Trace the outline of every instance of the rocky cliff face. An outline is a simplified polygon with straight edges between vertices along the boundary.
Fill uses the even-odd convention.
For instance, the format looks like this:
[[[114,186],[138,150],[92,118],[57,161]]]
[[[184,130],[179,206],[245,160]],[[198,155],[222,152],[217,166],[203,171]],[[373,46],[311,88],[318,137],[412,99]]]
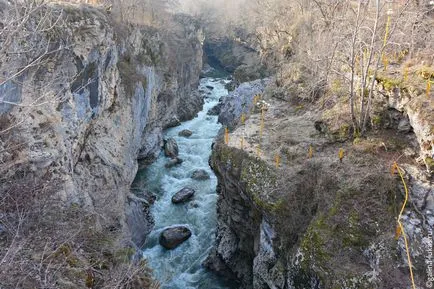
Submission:
[[[318,113],[293,107],[279,100],[267,98],[268,107],[261,116],[260,110],[246,110],[251,114],[245,124],[234,127],[227,144],[217,140],[210,162],[219,180],[218,222],[217,243],[205,265],[225,276],[239,281],[241,288],[396,288],[410,287],[410,277],[403,237],[395,238],[396,220],[403,201],[404,190],[399,177],[390,175],[390,166],[394,156],[403,154],[402,149],[417,144],[415,136],[406,132],[382,131],[359,143],[347,144],[333,142],[315,129],[315,121],[319,119]],[[429,243],[429,233],[434,223],[432,195],[432,181],[422,166],[415,165],[411,158],[400,158],[400,165],[405,175],[405,180],[410,189],[411,204],[404,212],[402,220],[410,245],[410,251],[416,283],[421,286],[427,281],[426,266],[423,255]],[[343,161],[339,161],[338,152],[341,148],[345,151]]]
[[[138,168],[137,159],[150,161],[158,155],[162,142],[162,130],[194,116],[201,108],[203,100],[196,90],[202,65],[202,33],[197,23],[186,17],[178,16],[173,19],[174,29],[159,29],[152,27],[129,26],[115,23],[105,11],[85,6],[79,7],[66,4],[49,8],[58,13],[61,24],[57,30],[39,34],[44,43],[51,41],[56,52],[46,56],[38,66],[27,70],[16,78],[0,84],[0,115],[2,123],[1,148],[1,159],[6,167],[3,183],[19,181],[22,175],[57,185],[48,198],[57,204],[51,209],[51,215],[71,207],[80,208],[96,218],[90,226],[96,231],[104,232],[119,240],[128,240],[130,232],[126,226],[127,222],[133,230],[147,230],[141,226],[137,227],[136,218],[142,216],[144,204],[142,199],[132,197],[128,198],[131,184]],[[18,66],[27,63],[28,59],[15,57],[0,65]],[[135,243],[140,246],[143,241],[143,232],[139,232],[139,237],[134,238]],[[26,43],[14,43],[17,51]],[[36,24],[29,22],[29,29]],[[126,207],[129,214],[125,217]]]
[[[205,62],[212,66],[233,74],[236,83],[239,84],[248,81],[250,81],[266,77],[268,74],[267,68],[261,62],[259,52],[246,43],[239,39],[237,40],[225,37],[213,37],[212,35],[206,39],[204,44],[205,58]]]

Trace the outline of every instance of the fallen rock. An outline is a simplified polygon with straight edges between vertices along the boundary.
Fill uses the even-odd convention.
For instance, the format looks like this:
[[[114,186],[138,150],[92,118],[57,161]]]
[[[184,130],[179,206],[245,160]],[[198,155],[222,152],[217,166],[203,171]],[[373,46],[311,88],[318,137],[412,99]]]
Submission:
[[[175,116],[171,118],[166,125],[165,128],[170,128],[175,127],[181,125],[181,122],[178,117]]]
[[[154,220],[152,215],[150,211],[150,201],[132,194],[128,195],[128,201],[126,207],[125,213],[126,217],[126,222],[130,230],[131,234],[131,238],[134,244],[139,248],[143,248],[146,238],[152,230],[154,226]]]
[[[408,119],[404,118],[405,119],[401,119],[398,125],[398,131],[402,133],[406,133],[410,132],[412,128]]]
[[[187,227],[183,226],[175,226],[177,227],[173,227],[165,229],[161,234],[159,240],[160,245],[169,250],[176,248],[178,246],[184,242],[191,237],[192,233],[191,232]]]
[[[210,176],[207,171],[203,170],[204,169],[200,169],[195,171],[194,171],[191,177],[192,179],[197,180],[205,180],[210,179]]]
[[[222,107],[224,105],[221,103],[219,103],[216,105],[207,112],[207,115],[219,115]]]
[[[171,168],[175,166],[179,165],[183,163],[183,160],[180,158],[176,157],[168,161],[165,165],[166,168]]]
[[[403,152],[405,156],[410,157],[415,157],[417,154],[413,149],[408,147],[409,148],[406,148]]]
[[[186,187],[177,192],[172,198],[172,203],[177,204],[184,203],[190,200],[194,197],[195,191],[194,189]]]
[[[170,138],[164,142],[164,152],[166,157],[176,158],[178,155],[179,151],[177,143],[175,139],[174,138]]]
[[[193,132],[187,129],[185,129],[181,131],[177,134],[180,136],[185,137],[190,137],[193,133]]]

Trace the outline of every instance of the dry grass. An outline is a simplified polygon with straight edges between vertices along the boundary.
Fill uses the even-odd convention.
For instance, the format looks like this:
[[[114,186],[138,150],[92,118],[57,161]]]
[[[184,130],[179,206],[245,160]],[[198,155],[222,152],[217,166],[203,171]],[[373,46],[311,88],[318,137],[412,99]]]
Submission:
[[[112,227],[104,228],[98,228],[99,220],[98,216],[76,205],[68,206],[56,200],[53,196],[60,188],[55,184],[61,184],[61,180],[52,179],[49,174],[42,178],[36,177],[17,170],[16,178],[1,181],[0,216],[0,222],[2,229],[0,236],[0,285],[4,288],[123,288],[157,288],[145,261],[138,259],[132,262],[136,250],[129,246],[127,240],[120,240],[121,233],[119,228]]]

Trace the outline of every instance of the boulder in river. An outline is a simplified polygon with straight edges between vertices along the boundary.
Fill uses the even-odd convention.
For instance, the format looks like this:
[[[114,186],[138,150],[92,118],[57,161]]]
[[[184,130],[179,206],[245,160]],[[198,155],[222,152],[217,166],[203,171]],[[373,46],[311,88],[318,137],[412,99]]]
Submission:
[[[207,115],[219,115],[221,110],[221,108],[223,104],[221,102],[219,103],[212,108],[207,112]]]
[[[207,89],[213,90],[215,88],[212,86],[207,85],[206,88],[209,88]]]
[[[165,128],[169,128],[176,127],[182,124],[181,123],[181,122],[177,116],[173,116],[168,122],[165,127]]]
[[[185,129],[181,131],[177,134],[180,136],[185,137],[190,137],[193,133],[193,132],[187,129]]]
[[[179,165],[183,163],[183,160],[181,158],[177,157],[174,158],[168,161],[165,165],[166,168],[171,168],[175,166]]]
[[[183,226],[176,226],[174,227],[168,228],[163,231],[160,236],[159,241],[160,245],[169,250],[176,248],[178,246],[184,242],[191,237],[192,233],[191,232],[187,227]]]
[[[174,138],[170,138],[164,142],[164,152],[166,157],[175,158],[178,156],[179,151],[177,143],[175,139]]]
[[[194,189],[186,187],[177,192],[172,198],[172,203],[177,204],[183,203],[188,201],[192,199],[194,197],[195,191]]]
[[[193,172],[191,178],[195,180],[205,180],[210,179],[210,176],[207,171],[206,171],[202,169],[198,169]]]

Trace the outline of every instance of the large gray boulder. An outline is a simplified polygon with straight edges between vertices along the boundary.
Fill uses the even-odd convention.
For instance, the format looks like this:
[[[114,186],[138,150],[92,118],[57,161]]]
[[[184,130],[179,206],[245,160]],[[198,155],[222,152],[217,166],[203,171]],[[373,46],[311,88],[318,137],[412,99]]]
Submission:
[[[164,148],[164,152],[166,157],[175,158],[178,156],[179,152],[178,146],[176,140],[173,138],[169,138],[169,139],[165,141]]]
[[[177,226],[169,228],[168,228],[163,231],[160,236],[159,241],[160,245],[169,250],[171,250],[175,248],[190,238],[192,234],[190,230],[187,227],[183,226]]]
[[[406,118],[402,118],[404,119],[401,119],[398,125],[398,131],[402,133],[406,133],[410,132],[412,128],[410,123],[408,119]]]
[[[177,204],[183,203],[188,201],[192,199],[194,197],[195,191],[194,189],[186,187],[177,192],[172,198],[172,203]]]
[[[177,134],[180,136],[185,137],[190,137],[193,133],[191,130],[185,129],[181,131]]]
[[[143,248],[146,238],[152,230],[154,226],[154,220],[150,211],[150,206],[155,200],[153,196],[149,195],[147,199],[139,197],[133,194],[129,194],[127,199],[126,210],[125,208],[126,221],[131,233],[131,238],[134,244],[139,248]]]
[[[205,180],[210,179],[210,176],[208,172],[202,169],[198,169],[200,170],[195,170],[192,174],[191,178],[195,180]]]

